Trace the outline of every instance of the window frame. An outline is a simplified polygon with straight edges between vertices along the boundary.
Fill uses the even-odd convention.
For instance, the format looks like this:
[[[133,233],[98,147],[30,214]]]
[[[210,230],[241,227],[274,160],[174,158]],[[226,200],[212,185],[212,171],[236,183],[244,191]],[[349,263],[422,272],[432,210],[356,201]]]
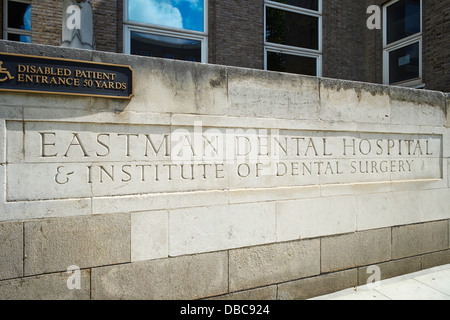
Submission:
[[[27,30],[14,28],[10,28],[8,25],[8,4],[10,1],[28,4],[32,6],[32,0],[3,0],[3,39],[8,40],[8,35],[11,34],[19,35],[28,36],[31,38],[32,34],[32,30]]]
[[[423,82],[423,46],[422,48],[423,40],[423,1],[420,0],[420,31],[417,33],[393,42],[389,44],[387,42],[387,35],[388,31],[387,27],[387,13],[388,7],[402,0],[393,0],[383,5],[383,77],[383,84],[409,87],[414,88],[422,88],[426,85]],[[390,73],[389,56],[391,52],[406,47],[415,43],[419,43],[419,77],[395,83],[390,83],[389,75]]]
[[[128,0],[123,0],[123,30],[124,38],[123,36],[124,54],[131,54],[131,32],[135,32],[144,33],[152,35],[157,35],[199,41],[201,42],[201,63],[208,63],[208,0],[203,0],[204,4],[203,11],[204,16],[203,23],[204,23],[203,32],[199,31],[170,27],[154,24],[139,22],[128,19]]]
[[[318,11],[272,1],[270,0],[265,0],[264,3],[264,66],[264,70],[267,70],[267,53],[270,52],[281,53],[281,54],[301,56],[301,57],[316,58],[317,61],[316,66],[316,77],[322,77],[322,29],[323,31],[322,22],[322,0],[318,0]],[[268,42],[266,41],[267,19],[267,7],[310,16],[318,18],[318,48],[317,50],[286,45]]]

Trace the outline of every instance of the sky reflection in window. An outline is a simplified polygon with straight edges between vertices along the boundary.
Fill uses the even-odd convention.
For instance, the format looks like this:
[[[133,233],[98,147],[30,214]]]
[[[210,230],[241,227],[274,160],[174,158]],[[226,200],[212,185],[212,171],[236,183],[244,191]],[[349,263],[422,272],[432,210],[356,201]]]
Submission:
[[[169,27],[204,32],[204,0],[128,0],[128,19],[133,21],[146,23]]]

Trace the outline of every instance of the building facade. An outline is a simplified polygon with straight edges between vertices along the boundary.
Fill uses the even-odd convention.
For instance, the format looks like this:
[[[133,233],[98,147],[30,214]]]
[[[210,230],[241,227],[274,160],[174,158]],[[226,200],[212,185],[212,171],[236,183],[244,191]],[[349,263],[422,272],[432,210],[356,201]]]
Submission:
[[[450,88],[450,38],[450,20],[449,16],[450,0],[437,1],[419,0],[369,0],[361,2],[336,0],[193,0],[186,1],[138,0],[92,0],[96,50],[167,58],[257,69],[297,73],[315,76],[376,83],[399,85],[448,92]],[[63,11],[63,0],[2,0],[2,29],[3,39],[57,46],[61,44],[61,30]],[[375,28],[368,25],[368,20],[373,20]],[[373,5],[379,10],[370,11]]]

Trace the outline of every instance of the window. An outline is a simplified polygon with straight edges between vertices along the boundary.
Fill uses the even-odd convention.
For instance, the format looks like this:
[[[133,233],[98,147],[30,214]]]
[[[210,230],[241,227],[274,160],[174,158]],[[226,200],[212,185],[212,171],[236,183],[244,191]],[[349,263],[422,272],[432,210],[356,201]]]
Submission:
[[[385,84],[392,84],[419,88],[423,87],[422,78],[422,5],[421,0],[396,0],[388,3],[384,7],[383,58],[384,70],[383,75]]]
[[[3,0],[3,39],[24,42],[31,42],[31,0]]]
[[[207,0],[124,0],[124,30],[125,34],[124,41],[125,53],[139,55],[197,62],[207,62]]]
[[[317,76],[321,76],[321,62],[322,58],[321,37],[322,20],[321,11],[321,0],[265,0],[265,70],[285,72]]]

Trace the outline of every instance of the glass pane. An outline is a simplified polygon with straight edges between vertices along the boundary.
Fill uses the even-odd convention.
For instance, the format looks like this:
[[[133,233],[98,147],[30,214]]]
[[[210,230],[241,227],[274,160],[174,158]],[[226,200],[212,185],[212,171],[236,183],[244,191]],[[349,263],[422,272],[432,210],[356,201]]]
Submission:
[[[420,77],[419,68],[420,64],[419,53],[419,42],[407,46],[393,51],[389,53],[389,79],[390,84],[404,81],[418,78]]]
[[[128,0],[128,19],[134,21],[158,25],[163,26],[190,30],[204,32],[204,0]]]
[[[31,43],[31,36],[23,35],[8,33],[8,40],[16,41],[21,42]]]
[[[185,39],[156,35],[135,32],[131,32],[131,54],[171,59],[201,62],[201,41]]]
[[[317,74],[317,59],[315,58],[305,57],[274,52],[267,52],[267,70],[274,71],[284,72],[307,75],[316,76]]]
[[[24,3],[12,1],[8,1],[8,27],[13,28],[25,30],[31,30],[31,5]]]
[[[273,1],[281,3],[298,7],[312,10],[317,11],[318,11],[319,8],[318,3],[319,0],[271,0]]]
[[[415,34],[420,32],[421,17],[420,10],[420,0],[401,0],[387,7],[387,40],[388,44],[399,40]]]
[[[266,11],[266,41],[268,42],[292,46],[311,49],[318,50],[318,18],[310,16],[273,8],[267,6]]]

